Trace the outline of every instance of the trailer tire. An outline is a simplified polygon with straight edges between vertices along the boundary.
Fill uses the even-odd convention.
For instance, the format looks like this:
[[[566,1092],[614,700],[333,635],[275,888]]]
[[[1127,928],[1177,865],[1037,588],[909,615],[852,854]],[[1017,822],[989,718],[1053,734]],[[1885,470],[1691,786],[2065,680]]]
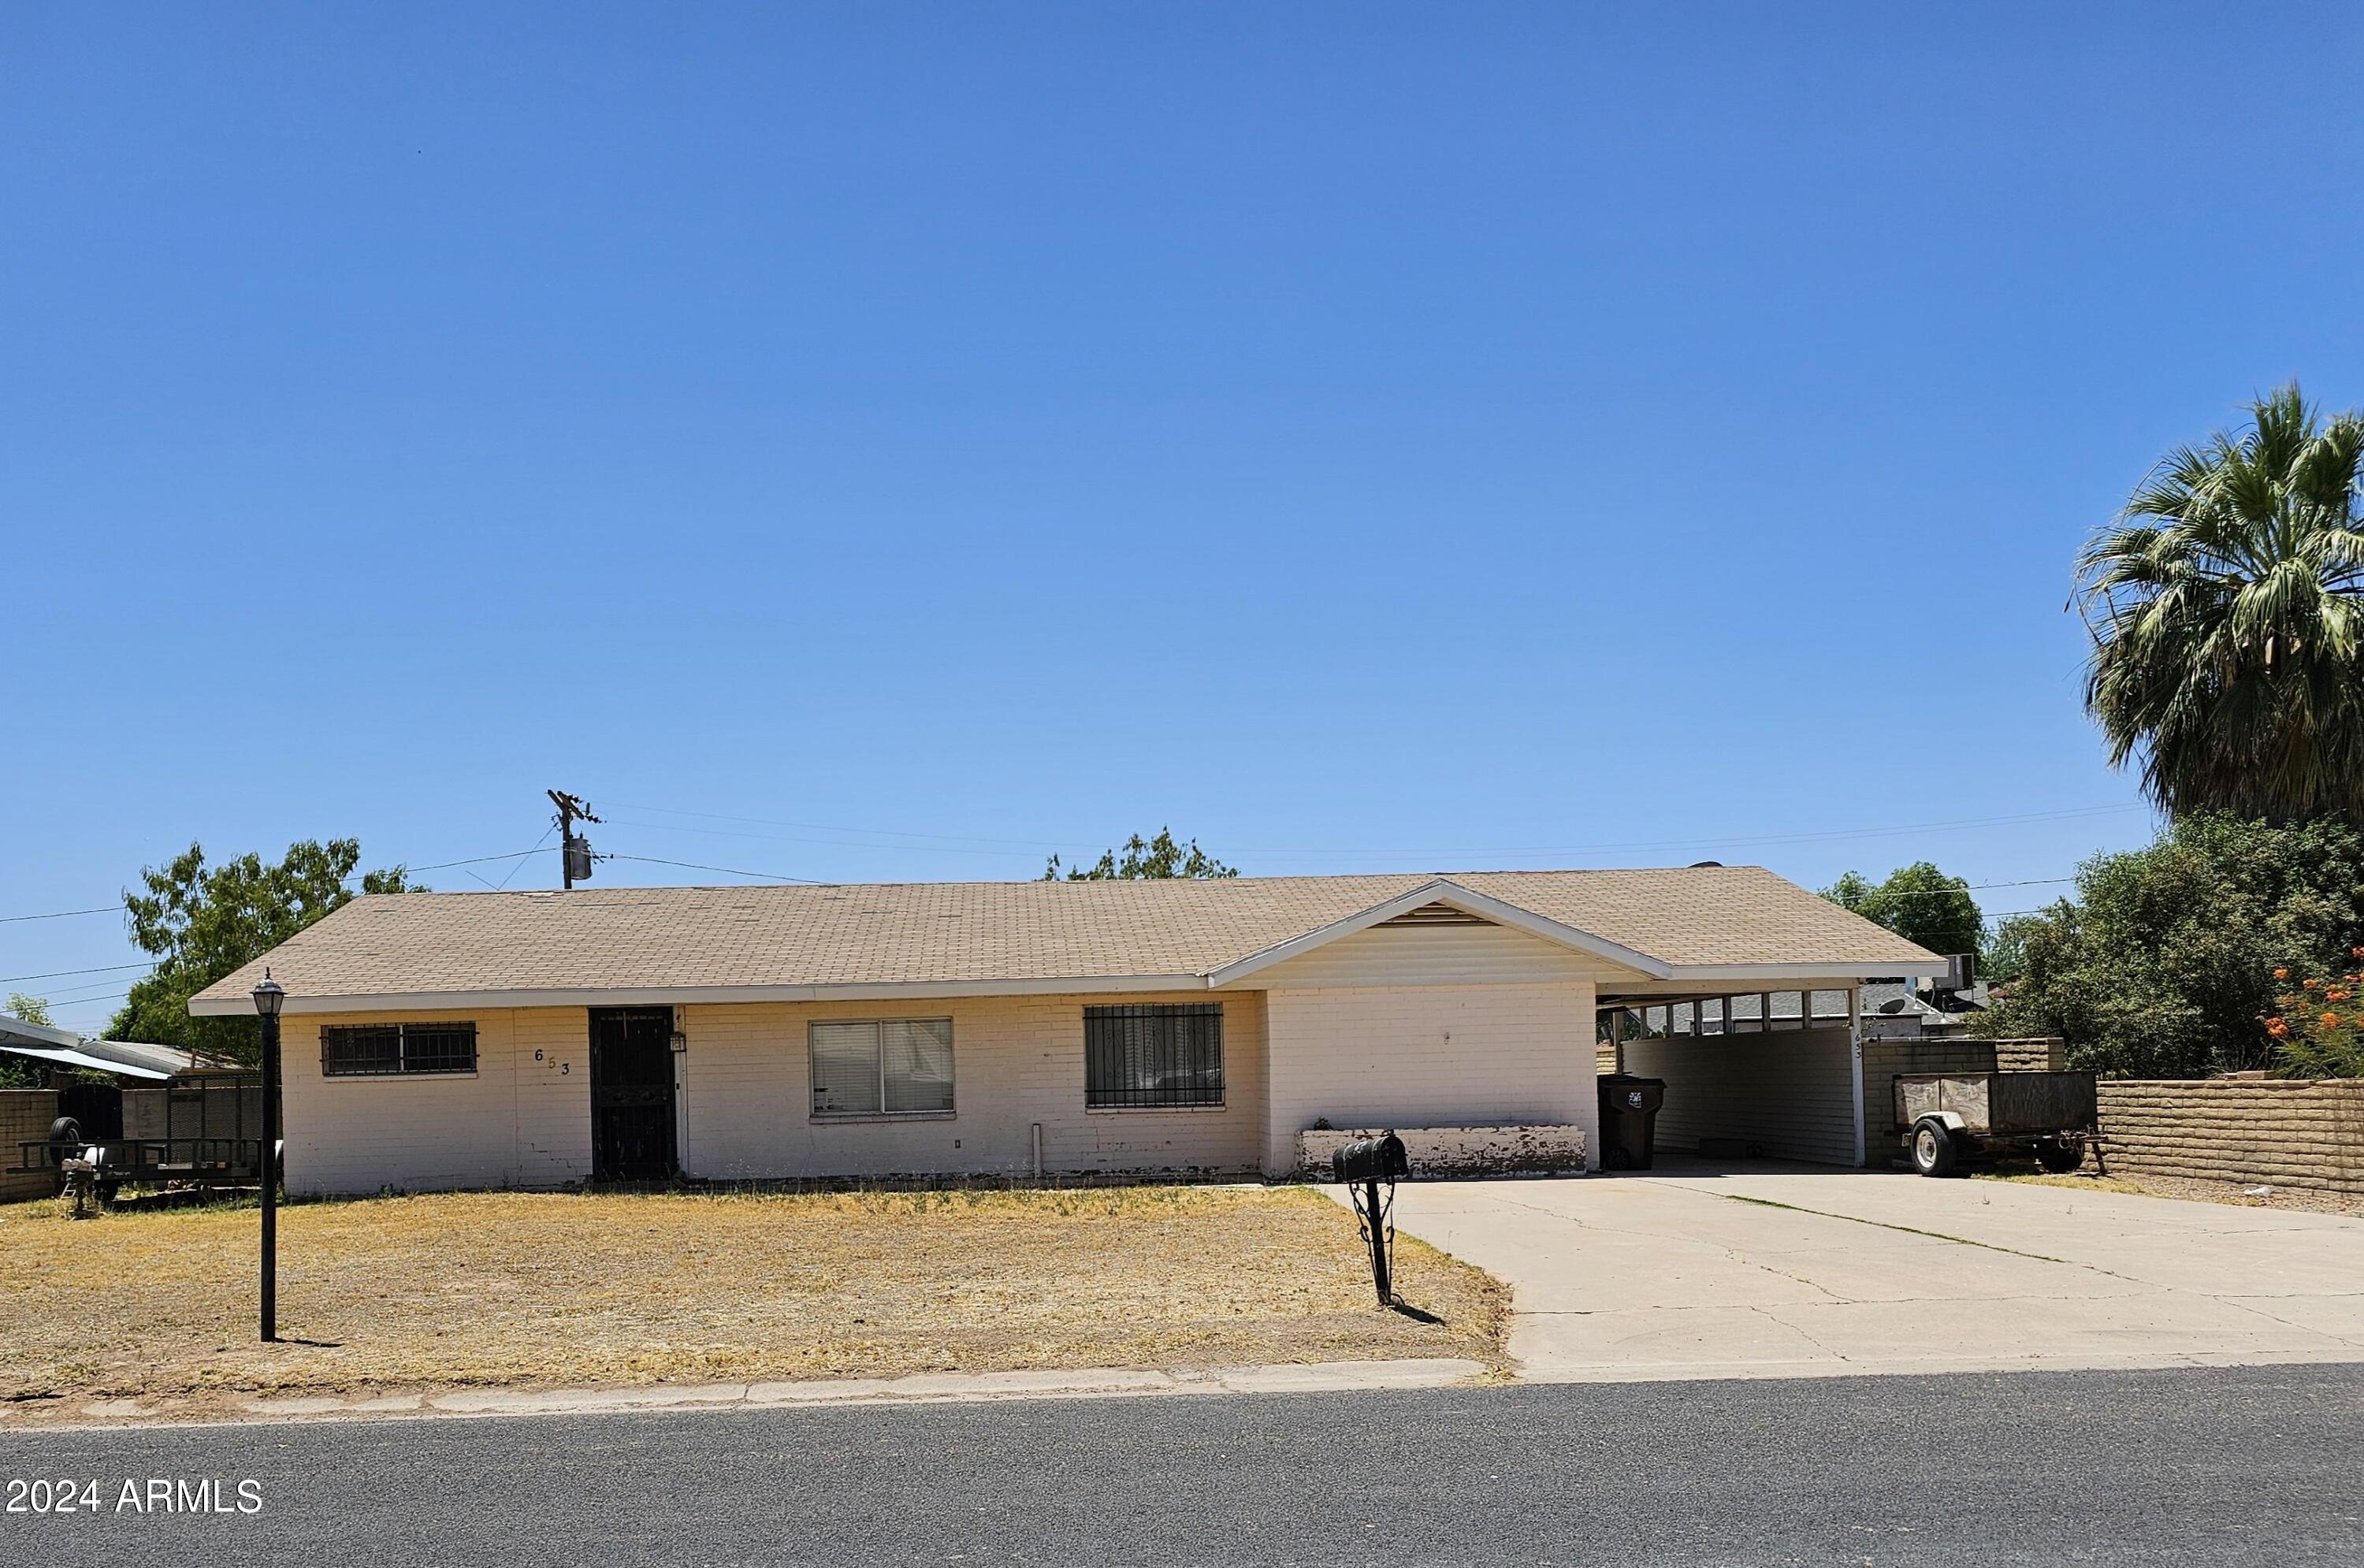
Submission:
[[[1959,1160],[1958,1143],[1949,1129],[1941,1122],[1933,1118],[1923,1120],[1914,1127],[1911,1146],[1911,1158],[1915,1171],[1924,1176],[1946,1177],[1957,1173]]]
[[[2041,1167],[2048,1173],[2058,1174],[2076,1171],[2083,1162],[2084,1151],[2082,1144],[2057,1138],[2039,1140],[2035,1147],[2035,1157]]]
[[[83,1131],[77,1119],[72,1117],[61,1117],[54,1119],[49,1130],[48,1141],[52,1144],[71,1144],[79,1147],[84,1141]]]

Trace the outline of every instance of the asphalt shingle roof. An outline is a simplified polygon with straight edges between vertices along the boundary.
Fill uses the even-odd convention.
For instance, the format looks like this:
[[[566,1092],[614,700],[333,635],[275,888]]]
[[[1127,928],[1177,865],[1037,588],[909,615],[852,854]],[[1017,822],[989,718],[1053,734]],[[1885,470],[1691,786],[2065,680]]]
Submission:
[[[617,888],[532,893],[419,893],[361,897],[199,995],[205,1000],[243,997],[269,966],[291,993],[309,998],[483,991],[969,983],[1206,973],[1430,884],[1433,873],[1186,881],[929,883],[806,886]],[[1446,873],[1449,882],[1677,965],[1926,962],[1924,951],[1758,867]]]

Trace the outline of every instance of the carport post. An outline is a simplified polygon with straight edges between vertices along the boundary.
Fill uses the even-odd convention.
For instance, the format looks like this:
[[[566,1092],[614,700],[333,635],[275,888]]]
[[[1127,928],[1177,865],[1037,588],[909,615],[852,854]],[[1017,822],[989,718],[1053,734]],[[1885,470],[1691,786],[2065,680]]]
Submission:
[[[260,1337],[263,1342],[275,1341],[275,1260],[278,1173],[276,1132],[279,1125],[281,1069],[280,1015],[285,994],[266,970],[265,978],[251,993],[262,1029],[262,1126],[261,1132],[261,1184]]]
[[[1861,1027],[1859,984],[1851,984],[1846,991],[1848,1036],[1851,1067],[1855,1163],[1859,1167],[1868,1164],[1867,1118],[1864,1051]],[[1810,1011],[1812,992],[1808,992],[1803,1006]]]

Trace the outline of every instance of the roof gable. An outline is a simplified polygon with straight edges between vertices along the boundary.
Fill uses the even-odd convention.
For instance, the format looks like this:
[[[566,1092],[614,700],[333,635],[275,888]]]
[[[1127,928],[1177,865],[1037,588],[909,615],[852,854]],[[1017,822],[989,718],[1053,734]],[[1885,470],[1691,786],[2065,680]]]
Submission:
[[[1517,930],[1656,979],[1667,978],[1673,971],[1666,962],[1442,877],[1403,891],[1370,907],[1209,972],[1208,984],[1217,986],[1232,984],[1261,971],[1374,927],[1440,906]]]

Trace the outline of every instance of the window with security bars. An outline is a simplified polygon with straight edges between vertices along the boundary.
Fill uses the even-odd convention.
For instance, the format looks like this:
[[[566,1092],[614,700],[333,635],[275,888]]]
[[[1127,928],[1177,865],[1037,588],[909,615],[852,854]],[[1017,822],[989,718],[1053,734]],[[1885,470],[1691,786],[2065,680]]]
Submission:
[[[1219,1004],[1135,1004],[1085,1007],[1087,1107],[1098,1109],[1219,1106],[1225,1103],[1222,1056],[1222,1006]]]
[[[474,1073],[476,1069],[476,1025],[473,1022],[324,1026],[320,1034],[322,1073],[327,1076],[364,1076]]]
[[[953,1111],[953,1026],[949,1018],[812,1023],[808,1028],[812,1114],[815,1118],[943,1114]]]

